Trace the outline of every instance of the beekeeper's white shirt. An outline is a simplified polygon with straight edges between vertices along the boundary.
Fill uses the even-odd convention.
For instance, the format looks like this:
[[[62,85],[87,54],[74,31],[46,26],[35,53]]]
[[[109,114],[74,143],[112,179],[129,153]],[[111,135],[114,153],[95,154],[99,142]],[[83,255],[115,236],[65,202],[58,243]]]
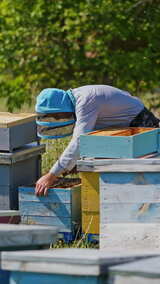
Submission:
[[[54,165],[51,169],[50,172],[58,176],[63,172],[71,170],[76,164],[76,162],[79,158],[79,136],[87,132],[112,126],[125,127],[129,126],[130,123],[135,117],[144,107],[143,103],[137,98],[132,96],[128,92],[106,85],[89,85],[87,86],[83,86],[72,90],[74,96],[76,100],[75,112],[76,116],[76,122],[72,138],[69,144],[59,159]]]

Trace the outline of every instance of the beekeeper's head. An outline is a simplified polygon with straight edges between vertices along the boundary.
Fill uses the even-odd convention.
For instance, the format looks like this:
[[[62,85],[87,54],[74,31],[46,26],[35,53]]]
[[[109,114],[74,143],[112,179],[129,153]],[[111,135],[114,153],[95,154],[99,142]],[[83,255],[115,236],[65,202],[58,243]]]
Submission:
[[[37,120],[36,120],[38,127],[38,136],[42,138],[51,139],[62,138],[72,134],[75,122],[75,103],[73,95],[71,90],[66,91],[59,89],[53,88],[49,88],[41,91],[37,97],[35,109],[37,114]]]

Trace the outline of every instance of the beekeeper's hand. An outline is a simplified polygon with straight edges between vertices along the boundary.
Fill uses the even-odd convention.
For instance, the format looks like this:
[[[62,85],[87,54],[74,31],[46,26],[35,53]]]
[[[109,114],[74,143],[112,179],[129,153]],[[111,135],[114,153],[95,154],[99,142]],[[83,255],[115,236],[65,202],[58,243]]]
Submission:
[[[48,195],[47,194],[48,188],[54,184],[58,179],[58,176],[57,178],[54,174],[50,173],[47,173],[47,174],[43,176],[37,181],[35,190],[35,194],[38,196]]]

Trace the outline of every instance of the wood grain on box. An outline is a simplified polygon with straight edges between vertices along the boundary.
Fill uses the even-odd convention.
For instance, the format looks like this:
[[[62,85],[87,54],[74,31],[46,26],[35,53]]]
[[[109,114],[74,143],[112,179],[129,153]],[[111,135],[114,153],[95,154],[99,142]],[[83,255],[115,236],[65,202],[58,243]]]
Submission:
[[[80,177],[81,175],[82,190],[81,195],[82,207],[82,211],[98,211],[99,209],[99,173],[85,172],[81,172]]]
[[[122,222],[160,222],[160,174],[156,172],[146,173],[143,172],[139,173],[130,173],[132,172],[124,173],[106,173],[100,173],[100,186],[101,198],[100,202],[101,210],[101,222],[104,223],[113,222],[117,223]]]
[[[127,250],[131,249],[135,250],[140,249],[148,249],[152,250],[156,249],[160,249],[160,224],[158,223],[139,223],[141,222],[133,223],[128,223],[123,222],[119,223],[116,223],[100,224],[100,249]]]
[[[79,225],[79,223],[74,221],[73,218],[69,217],[71,218],[57,216],[53,217],[39,216],[31,215],[27,216],[25,215],[21,215],[21,222],[22,224],[31,225],[42,225],[53,226],[57,226],[59,230],[59,232],[67,232],[72,233],[72,231],[74,235],[75,231],[75,226],[78,225]]]
[[[99,173],[85,172],[81,172],[80,177],[81,175],[82,190],[81,194],[82,214],[82,230],[83,234],[98,234],[99,232]]]
[[[36,116],[36,114],[30,113],[20,113],[16,114],[7,112],[0,112],[0,128],[9,128],[9,127],[21,124],[35,120]]]
[[[111,203],[109,204],[101,204],[101,223],[105,224],[108,223],[134,223],[138,222],[143,223],[151,223],[155,222],[159,223],[160,221],[160,203],[155,203],[157,204],[151,203],[123,203],[117,204],[119,203]]]
[[[138,172],[159,172],[160,170],[160,155],[156,153],[152,155],[149,155],[142,157],[144,158],[124,159],[102,159],[88,158],[82,159],[77,161],[77,167],[78,171],[87,172]]]
[[[100,176],[101,199],[101,203],[121,203],[125,202],[129,203],[142,202],[151,202],[160,203],[160,176],[158,172],[142,172],[136,173],[132,172],[124,173],[119,172],[111,173],[107,172],[105,173],[101,173]]]
[[[99,212],[91,211],[82,211],[82,232],[85,234],[99,234],[99,229],[100,219]]]
[[[52,187],[48,191],[48,195],[46,196],[37,197],[35,194],[35,189],[32,185],[32,187],[23,186],[19,187],[19,208],[21,215],[21,221],[26,224],[34,224],[53,225],[58,226],[60,232],[75,232],[76,228],[81,225],[81,194],[80,185],[74,185],[69,187],[69,184],[67,188]],[[70,179],[63,179],[67,181]]]

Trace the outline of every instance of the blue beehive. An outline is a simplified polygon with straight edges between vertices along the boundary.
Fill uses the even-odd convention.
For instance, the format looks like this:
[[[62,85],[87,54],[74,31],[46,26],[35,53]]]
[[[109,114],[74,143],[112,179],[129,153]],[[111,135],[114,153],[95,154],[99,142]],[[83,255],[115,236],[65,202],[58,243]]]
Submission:
[[[108,158],[134,158],[142,156],[148,154],[160,151],[159,142],[160,141],[159,128],[153,128],[131,127],[129,128],[119,128],[113,129],[109,128],[105,130],[101,130],[82,135],[80,137],[80,156],[83,157]]]
[[[19,187],[19,207],[21,218],[22,223],[29,224],[34,224],[53,225],[59,227],[59,236],[63,238],[67,241],[71,241],[75,236],[77,229],[79,229],[81,224],[81,208],[80,185],[80,179],[63,179],[63,185],[58,185],[48,190],[48,195],[39,197],[35,195],[35,190],[34,186],[26,187],[28,186],[23,186]]]

